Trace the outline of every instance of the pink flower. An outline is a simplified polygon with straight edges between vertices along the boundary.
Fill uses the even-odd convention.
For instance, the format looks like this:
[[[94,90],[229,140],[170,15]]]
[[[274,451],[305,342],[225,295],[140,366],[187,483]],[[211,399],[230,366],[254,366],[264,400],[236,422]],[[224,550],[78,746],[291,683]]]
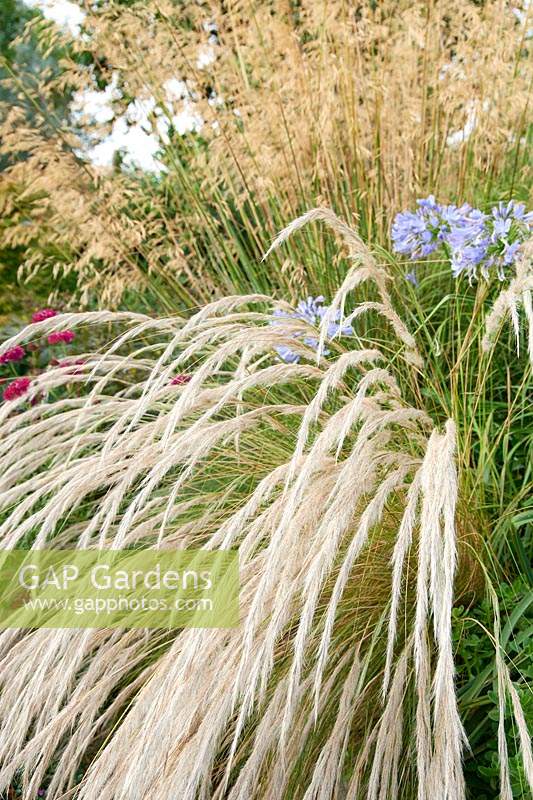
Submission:
[[[11,382],[5,389],[3,393],[3,397],[5,401],[9,401],[14,400],[24,395],[29,389],[31,381],[29,377],[20,377]]]
[[[188,383],[191,379],[192,375],[182,374],[178,374],[171,380],[170,384],[173,385],[182,385]]]
[[[69,330],[65,330],[51,333],[47,338],[49,344],[52,345],[62,343],[69,344],[74,340],[75,336],[74,332]]]
[[[32,314],[31,321],[35,323],[51,318],[57,315],[58,312],[55,310],[50,308],[46,308],[37,311]]]
[[[0,357],[0,364],[7,364],[5,363],[20,361],[25,355],[25,351],[23,347],[18,345],[8,350],[2,355]]]

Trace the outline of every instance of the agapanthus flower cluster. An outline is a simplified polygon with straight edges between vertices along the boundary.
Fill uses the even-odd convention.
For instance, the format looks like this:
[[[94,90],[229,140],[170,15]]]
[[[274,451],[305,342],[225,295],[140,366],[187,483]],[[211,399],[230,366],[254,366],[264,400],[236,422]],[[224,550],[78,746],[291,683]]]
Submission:
[[[279,319],[299,319],[307,322],[318,329],[329,307],[323,305],[325,297],[319,296],[315,298],[311,297],[299,302],[294,312],[287,312],[278,309],[274,311],[274,316]],[[348,325],[340,325],[340,311],[336,311],[332,320],[329,320],[326,339],[330,340],[337,336],[346,336],[353,335],[353,328]],[[280,358],[287,363],[298,363],[301,357],[288,346],[277,346],[276,350]],[[291,332],[291,338],[297,338],[302,337],[304,343],[317,351],[319,346],[319,337],[306,335],[302,332]],[[322,353],[326,355],[330,352],[325,348]],[[272,324],[277,324],[275,320]]]
[[[393,250],[414,260],[423,259],[440,248],[450,261],[454,278],[465,272],[471,282],[480,275],[487,279],[493,269],[501,280],[505,279],[513,266],[521,244],[530,236],[533,226],[533,213],[526,213],[524,204],[513,201],[499,203],[487,214],[467,204],[460,206],[438,204],[433,195],[417,201],[418,209],[414,212],[403,212],[396,215],[392,228]]]

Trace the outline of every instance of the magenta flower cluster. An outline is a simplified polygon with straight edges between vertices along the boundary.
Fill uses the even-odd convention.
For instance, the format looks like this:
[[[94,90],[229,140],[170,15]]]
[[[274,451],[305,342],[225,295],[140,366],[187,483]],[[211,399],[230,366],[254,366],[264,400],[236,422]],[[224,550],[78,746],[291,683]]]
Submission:
[[[533,213],[527,213],[524,204],[513,201],[497,203],[488,214],[467,204],[460,206],[439,204],[431,194],[428,198],[418,200],[416,212],[407,211],[397,214],[392,227],[393,250],[413,260],[422,259],[439,250],[449,259],[454,277],[465,273],[470,281],[477,279],[479,274],[487,279],[494,270],[501,281],[505,279],[515,262],[521,245],[531,234],[533,226]],[[408,279],[415,283],[412,277],[413,273],[409,273]]]
[[[65,344],[70,344],[74,340],[75,336],[73,332],[69,330],[64,330],[51,333],[47,338],[48,343],[52,345],[64,343]]]
[[[49,308],[44,308],[33,313],[31,319],[31,323],[37,323],[56,316],[58,312],[56,310]]]
[[[3,392],[3,399],[6,401],[14,400],[19,398],[26,394],[30,387],[31,381],[30,377],[18,377],[6,386]],[[25,348],[20,345],[16,345],[8,350],[0,356],[0,365],[19,362],[25,357],[26,353]],[[71,344],[75,337],[74,331],[68,330],[63,330],[51,333],[47,337],[48,344],[52,345],[63,344]],[[31,323],[37,323],[55,317],[58,313],[55,309],[49,308],[44,308],[33,313],[31,317]],[[28,345],[28,349],[39,349],[34,345]],[[66,362],[65,366],[71,366],[71,362]],[[50,364],[56,360],[53,358]],[[76,364],[83,362],[76,361]]]
[[[25,355],[25,351],[23,347],[18,345],[10,349],[0,356],[0,364],[6,364],[12,362],[17,362],[23,359]]]
[[[17,399],[24,395],[29,389],[31,381],[29,377],[19,377],[11,382],[3,391],[3,398],[5,401],[9,401]]]

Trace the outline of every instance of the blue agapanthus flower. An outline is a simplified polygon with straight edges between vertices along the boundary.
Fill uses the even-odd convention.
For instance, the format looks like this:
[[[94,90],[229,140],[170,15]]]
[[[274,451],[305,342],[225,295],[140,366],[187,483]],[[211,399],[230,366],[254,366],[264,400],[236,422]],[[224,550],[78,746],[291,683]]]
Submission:
[[[459,206],[438,204],[433,195],[417,201],[418,209],[414,212],[402,212],[397,215],[392,226],[392,238],[395,251],[414,260],[425,257],[440,248],[449,259],[455,278],[464,272],[471,281],[481,275],[487,279],[492,268],[500,279],[504,279],[508,270],[513,266],[522,242],[532,233],[533,213],[526,213],[524,204],[511,201],[507,203],[500,202],[488,215],[466,204]]]
[[[329,306],[324,306],[324,296],[319,296],[315,298],[310,297],[298,303],[294,312],[288,312],[277,309],[272,313],[277,320],[286,319],[300,319],[314,327],[319,328]],[[353,335],[353,326],[340,324],[341,311],[336,311],[332,320],[328,323],[327,334],[326,338],[330,340],[337,336]],[[277,346],[276,350],[280,358],[287,363],[299,363],[300,355],[296,353],[288,346]],[[291,332],[291,338],[301,338],[304,343],[317,351],[319,346],[319,336],[307,335],[303,332]],[[330,352],[325,349],[322,354],[326,355]],[[281,324],[274,320],[271,324]]]
[[[413,259],[426,257],[439,247],[439,233],[441,221],[441,206],[435,202],[435,198],[431,195],[426,199],[416,201],[419,207],[416,212],[407,211],[397,214],[392,227],[392,238],[394,245],[394,250]]]
[[[451,228],[444,241],[447,247],[447,253],[449,257],[454,277],[466,271],[469,277],[475,277],[478,268],[486,262],[488,249],[490,242],[486,227],[486,216],[474,209],[466,222]]]

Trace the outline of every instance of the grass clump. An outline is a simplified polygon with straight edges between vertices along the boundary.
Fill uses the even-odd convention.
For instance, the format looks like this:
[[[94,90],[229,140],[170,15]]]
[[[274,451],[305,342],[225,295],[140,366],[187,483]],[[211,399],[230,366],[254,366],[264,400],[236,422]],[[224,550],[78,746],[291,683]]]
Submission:
[[[324,219],[349,251],[345,278],[317,328],[265,294],[223,298],[186,319],[103,312],[60,315],[31,325],[4,345],[12,348],[44,332],[112,321],[123,329],[108,350],[81,355],[84,363],[73,376],[52,368],[34,379],[29,397],[43,392],[50,402],[30,405],[25,396],[2,406],[2,543],[12,547],[23,541],[35,547],[121,547],[125,546],[239,548],[242,626],[234,630],[183,630],[161,643],[156,631],[42,631],[0,637],[8,662],[2,672],[0,723],[11,735],[2,739],[3,786],[22,768],[25,796],[32,796],[54,762],[47,795],[52,798],[75,786],[78,798],[174,797],[194,798],[467,797],[463,761],[467,735],[486,702],[485,687],[493,680],[501,797],[512,797],[508,737],[521,759],[522,797],[531,783],[531,752],[522,702],[525,674],[517,670],[507,645],[512,627],[494,587],[512,561],[497,525],[520,518],[531,489],[530,469],[516,464],[511,487],[498,474],[503,444],[484,437],[490,420],[496,352],[505,360],[507,328],[500,328],[494,350],[484,354],[485,306],[464,287],[445,300],[451,306],[475,302],[467,328],[436,305],[426,309],[422,282],[417,304],[397,303],[406,286],[383,268],[353,230],[325,209],[314,210],[288,227],[272,246],[280,246],[309,220]],[[468,609],[486,595],[490,626],[479,628],[493,649],[479,681],[455,684],[456,644]],[[515,401],[501,410],[516,453],[527,453],[532,430],[517,427],[528,416],[526,400],[530,364],[512,355]],[[79,784],[75,776],[96,736],[102,743]],[[353,332],[332,338],[329,327],[339,312]],[[73,398],[53,395],[69,379],[84,388]],[[435,353],[435,334],[448,325],[445,350]],[[285,364],[279,348],[290,348],[298,358]],[[10,697],[18,696],[21,712],[13,716]]]

